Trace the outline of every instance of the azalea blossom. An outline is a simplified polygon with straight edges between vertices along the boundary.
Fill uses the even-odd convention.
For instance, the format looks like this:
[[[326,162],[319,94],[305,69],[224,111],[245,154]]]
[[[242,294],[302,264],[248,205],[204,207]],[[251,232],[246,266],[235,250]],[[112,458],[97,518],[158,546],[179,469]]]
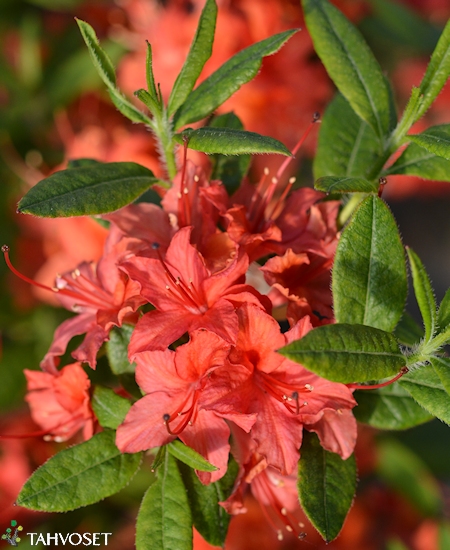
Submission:
[[[248,266],[248,259],[246,255],[237,253],[226,268],[214,274],[210,273],[201,254],[190,243],[191,226],[179,230],[173,238],[167,251],[165,258],[154,259],[135,256],[124,262],[121,266],[131,279],[140,285],[140,293],[149,302],[154,305],[156,309],[145,314],[138,322],[132,336],[129,348],[129,356],[132,361],[137,353],[147,350],[164,349],[182,336],[185,332],[203,328],[214,332],[230,343],[235,342],[239,328],[236,307],[244,302],[250,302],[260,307],[270,310],[270,301],[259,293],[251,286],[243,284],[244,276]]]
[[[324,448],[337,453],[344,459],[352,454],[356,440],[356,421],[351,412],[356,403],[349,388],[342,384],[328,381],[310,372],[300,365],[278,354],[276,350],[305,335],[312,327],[308,317],[303,318],[286,334],[281,333],[278,323],[262,309],[250,304],[243,304],[237,311],[239,322],[238,338],[229,355],[229,360],[234,373],[235,387],[224,396],[214,400],[212,387],[207,388],[212,401],[207,406],[222,414],[228,414],[232,411],[256,415],[256,420],[249,435],[256,444],[255,451],[264,458],[268,466],[274,467],[283,475],[290,475],[294,470],[300,457],[300,451],[303,428],[316,432]]]
[[[83,429],[83,438],[86,440],[92,437],[94,431],[95,417],[90,405],[90,381],[80,363],[74,363],[64,367],[61,371],[54,374],[46,372],[24,370],[27,381],[27,394],[25,398],[30,407],[33,420],[41,427],[48,432],[45,438],[59,441],[66,441],[76,434],[79,430]]]
[[[230,429],[223,418],[227,418],[248,431],[254,422],[254,415],[249,415],[231,412],[227,414],[217,414],[212,410],[204,410],[202,406],[204,390],[211,384],[211,380],[216,370],[228,370],[227,356],[231,346],[214,333],[204,330],[192,332],[189,343],[177,347],[176,351],[146,351],[136,355],[136,381],[146,395],[135,403],[118,429],[116,443],[121,452],[136,452],[164,445],[178,437],[186,444],[197,451],[219,469],[215,472],[197,472],[201,482],[208,483],[220,479],[226,472],[228,462]]]
[[[53,341],[41,364],[43,370],[56,374],[60,356],[65,353],[68,344],[74,335],[86,334],[83,343],[71,354],[76,361],[86,362],[95,370],[97,353],[101,346],[109,337],[109,332],[113,326],[121,326],[124,321],[136,322],[136,310],[144,302],[139,295],[139,286],[128,278],[117,266],[118,251],[114,246],[115,234],[111,232],[105,247],[105,253],[96,266],[92,263],[84,262],[75,269],[57,277],[54,288],[47,287],[24,276],[13,267],[9,259],[9,246],[2,247],[8,265],[14,273],[31,284],[55,293],[61,304],[67,309],[79,314],[63,322],[55,331]]]
[[[272,286],[274,290],[281,294],[288,303],[287,312],[287,317],[292,326],[307,314],[314,325],[333,322],[334,316],[332,308],[331,279],[331,269],[334,257],[327,257],[311,253],[302,253],[296,254],[289,248],[283,256],[275,256],[269,259],[261,269],[264,274],[266,282]]]

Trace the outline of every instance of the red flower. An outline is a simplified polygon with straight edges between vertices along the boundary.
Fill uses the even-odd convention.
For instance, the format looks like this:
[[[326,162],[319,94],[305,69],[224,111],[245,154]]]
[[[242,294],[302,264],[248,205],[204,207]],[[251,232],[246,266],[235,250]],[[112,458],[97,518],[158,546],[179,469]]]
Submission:
[[[132,406],[124,422],[117,430],[117,446],[123,452],[135,452],[163,445],[178,437],[186,444],[194,449],[220,469],[216,473],[198,472],[198,476],[203,483],[215,481],[225,475],[228,459],[230,430],[223,418],[229,418],[248,431],[255,420],[252,415],[229,414],[219,415],[212,410],[203,410],[202,406],[204,389],[211,384],[211,378],[216,370],[227,368],[226,358],[230,348],[229,344],[212,332],[201,330],[192,333],[190,343],[177,347],[175,352],[169,350],[145,352],[136,355],[136,380],[146,395]]]
[[[289,248],[283,257],[276,256],[268,260],[261,269],[264,273],[266,281],[282,294],[288,301],[287,317],[292,325],[308,314],[314,325],[333,322],[334,317],[332,306],[332,296],[330,286],[333,257],[326,257],[311,253],[304,253],[296,254]]]
[[[292,473],[298,463],[303,427],[318,433],[323,448],[337,453],[344,459],[351,455],[356,441],[356,422],[350,411],[356,404],[351,391],[345,385],[328,381],[308,371],[300,365],[279,355],[275,350],[306,334],[312,328],[308,318],[301,319],[286,335],[281,333],[277,322],[263,311],[252,304],[244,304],[238,309],[239,331],[237,342],[230,352],[229,359],[235,378],[235,387],[230,389],[229,393],[215,400],[213,386],[208,387],[210,401],[204,406],[213,409],[218,413],[227,414],[233,411],[258,415],[250,433],[251,438],[256,444],[256,452],[266,460],[268,466],[273,466],[284,475]],[[222,374],[216,373],[217,378]]]
[[[28,392],[25,399],[29,404],[33,420],[44,429],[48,431],[47,438],[65,442],[83,428],[83,438],[87,441],[93,434],[95,418],[91,408],[89,392],[90,382],[80,363],[74,363],[64,367],[61,371],[56,374],[37,371],[24,370],[27,381]]]
[[[73,336],[86,333],[86,337],[82,343],[72,354],[75,359],[82,362],[87,362],[94,370],[96,366],[96,355],[101,346],[109,337],[109,332],[113,326],[121,326],[125,319],[134,323],[137,317],[134,313],[143,302],[139,294],[139,286],[128,278],[117,266],[118,250],[112,247],[101,259],[96,267],[91,263],[82,263],[73,271],[57,277],[55,290],[62,305],[68,309],[80,313],[75,317],[64,321],[55,332],[53,341],[41,364],[43,370],[55,373],[59,361],[58,357],[64,354],[67,346]]]
[[[267,171],[258,185],[254,186],[245,180],[230,200],[232,207],[222,212],[228,222],[227,231],[231,238],[242,247],[249,256],[251,262],[271,253],[283,254],[289,247],[297,253],[312,252],[327,256],[333,253],[337,243],[336,219],[339,206],[337,201],[317,204],[325,195],[309,188],[300,188],[287,195],[296,178],[292,178],[284,189],[277,192],[278,179],[274,177],[270,183],[266,181]]]
[[[176,233],[171,242],[164,260],[139,257],[132,257],[121,266],[132,279],[141,285],[141,295],[157,308],[146,314],[139,320],[132,336],[129,348],[129,355],[132,360],[137,353],[147,350],[164,349],[188,331],[203,328],[214,332],[230,343],[234,342],[239,328],[235,308],[245,301],[270,309],[270,302],[249,285],[239,284],[248,267],[247,255],[236,255],[226,268],[214,274],[208,270],[202,256],[189,242],[192,227],[185,227]]]

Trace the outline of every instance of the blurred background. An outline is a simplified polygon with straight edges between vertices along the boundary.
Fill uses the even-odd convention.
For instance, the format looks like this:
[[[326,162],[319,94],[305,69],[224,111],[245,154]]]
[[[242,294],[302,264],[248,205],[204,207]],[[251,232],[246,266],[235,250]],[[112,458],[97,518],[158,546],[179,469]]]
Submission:
[[[72,269],[82,260],[96,260],[101,253],[106,231],[92,219],[42,220],[16,214],[16,202],[35,183],[74,158],[93,158],[107,162],[133,160],[161,174],[152,138],[145,128],[130,123],[113,108],[91,63],[73,17],[90,22],[117,68],[119,86],[129,95],[145,84],[146,39],[153,45],[155,76],[166,98],[187,53],[205,0],[0,0],[0,241],[10,246],[12,262],[26,275],[52,287],[55,274]],[[450,550],[450,429],[437,420],[407,431],[382,433],[362,425],[357,452],[360,482],[357,497],[341,536],[327,549]],[[313,49],[303,21],[298,0],[218,0],[219,14],[214,52],[201,78],[207,76],[238,50],[287,28],[304,27],[280,53],[265,60],[260,75],[231,98],[220,111],[235,111],[247,129],[275,137],[291,148],[306,128],[314,111],[323,111],[335,91]],[[33,470],[64,445],[35,438],[22,439],[0,439],[0,530],[3,534],[13,518],[24,526],[24,532],[114,532],[107,547],[126,550],[134,547],[135,515],[151,474],[145,467],[125,490],[99,504],[62,515],[37,513],[12,507],[21,487]],[[0,261],[0,434],[20,434],[36,430],[24,400],[26,385],[22,369],[38,369],[56,327],[71,314],[55,306],[51,294],[18,280]],[[337,0],[333,2],[359,27],[394,84],[397,104],[403,108],[413,85],[419,84],[436,41],[450,14],[450,0]],[[450,182],[429,182],[411,176],[391,176],[384,195],[398,221],[404,242],[414,248],[428,268],[440,301],[450,284]],[[232,519],[226,550],[326,547],[308,524],[306,539],[278,541],[255,503],[249,500],[249,514]],[[450,88],[448,84],[424,119],[414,129],[419,131],[433,124],[450,123]],[[312,185],[312,161],[317,133],[305,145],[297,172],[301,185]],[[95,380],[109,380],[107,363],[100,361],[97,373],[87,373]],[[210,548],[196,534],[195,549]],[[417,317],[414,299],[410,296],[408,310]],[[19,547],[26,549],[29,539],[24,537]],[[207,165],[207,160],[197,155],[194,160]],[[252,169],[257,174],[262,165],[256,162]]]

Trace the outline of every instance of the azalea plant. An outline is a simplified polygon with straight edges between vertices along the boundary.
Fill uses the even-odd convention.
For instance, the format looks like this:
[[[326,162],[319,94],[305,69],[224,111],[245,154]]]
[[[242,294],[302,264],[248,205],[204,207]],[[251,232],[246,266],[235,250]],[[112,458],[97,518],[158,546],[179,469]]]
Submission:
[[[434,126],[417,135],[408,132],[433,103],[450,74],[450,23],[445,27],[419,87],[413,89],[404,113],[398,114],[390,84],[358,30],[328,0],[302,0],[305,18],[315,49],[339,91],[322,117],[314,165],[315,189],[299,186],[292,174],[292,160],[321,116],[315,112],[292,152],[276,139],[246,131],[235,114],[214,115],[218,108],[257,73],[265,56],[275,54],[298,30],[285,31],[242,50],[196,86],[199,75],[211,54],[217,14],[216,0],[206,0],[189,53],[166,103],[155,80],[150,43],[144,68],[148,88],[135,91],[136,100],[126,97],[117,87],[114,67],[88,22],[77,21],[93,61],[117,109],[132,121],[147,126],[157,144],[166,177],[156,177],[150,169],[132,162],[102,163],[85,157],[36,184],[21,200],[17,211],[39,217],[92,216],[109,230],[103,254],[96,264],[87,261],[58,276],[52,288],[23,276],[10,261],[8,245],[2,248],[9,268],[20,277],[52,293],[74,315],[60,325],[38,371],[26,371],[29,404],[35,421],[47,438],[65,442],[81,430],[84,442],[62,450],[38,469],[24,486],[16,503],[32,510],[64,512],[96,502],[121,490],[136,474],[146,456],[151,456],[152,482],[144,494],[136,525],[136,548],[192,549],[192,526],[212,545],[223,546],[231,516],[245,512],[244,495],[251,490],[280,539],[292,532],[302,541],[307,534],[299,517],[300,507],[326,542],[338,536],[356,493],[357,472],[354,454],[358,421],[380,429],[406,429],[436,418],[450,424],[450,361],[443,348],[450,340],[450,290],[438,308],[429,278],[417,253],[403,245],[396,222],[381,195],[392,174],[414,174],[426,179],[450,179],[450,125]],[[248,176],[251,154],[270,154],[284,157],[275,173],[265,169],[255,184]],[[93,384],[88,374],[105,351],[115,382],[109,387]],[[423,323],[421,328],[405,310],[408,264]],[[188,148],[210,155],[210,169],[195,165],[188,157]],[[71,354],[75,362],[60,366],[72,337],[86,335]]]

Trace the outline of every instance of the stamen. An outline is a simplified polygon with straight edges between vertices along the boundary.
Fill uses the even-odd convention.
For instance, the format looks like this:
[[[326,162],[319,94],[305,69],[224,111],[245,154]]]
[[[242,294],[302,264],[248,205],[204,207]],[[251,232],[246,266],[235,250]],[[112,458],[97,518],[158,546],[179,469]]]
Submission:
[[[313,127],[320,119],[320,113],[315,112],[312,120],[303,135],[297,143],[291,152],[293,156],[291,157],[287,157],[283,163],[278,170],[276,177],[279,179],[287,167],[291,162],[302,145],[308,136]]]
[[[10,249],[8,245],[4,245],[0,248],[4,255],[5,261],[9,269],[17,276],[21,279],[30,284],[49,291],[54,292],[59,289],[54,289],[45,285],[35,281],[27,277],[18,271],[12,264],[9,257],[9,251]]]
[[[383,177],[380,177],[379,180],[378,197],[381,197],[384,190],[384,188],[387,183],[387,178]]]
[[[350,384],[346,384],[349,389],[368,390],[376,389],[384,387],[389,385],[395,382],[399,379],[405,374],[409,372],[408,366],[404,366],[397,375],[393,378],[385,382],[377,384],[369,385]]]
[[[77,269],[72,274],[75,283],[71,283],[73,290],[65,287],[70,283],[63,277],[58,277],[57,284],[61,286],[50,287],[25,276],[16,269],[12,264],[9,257],[9,246],[3,245],[1,249],[4,254],[6,264],[13,273],[21,279],[30,284],[48,291],[72,298],[84,303],[87,307],[95,307],[99,309],[105,309],[113,298],[105,291],[87,278]],[[78,304],[80,308],[82,304]]]

